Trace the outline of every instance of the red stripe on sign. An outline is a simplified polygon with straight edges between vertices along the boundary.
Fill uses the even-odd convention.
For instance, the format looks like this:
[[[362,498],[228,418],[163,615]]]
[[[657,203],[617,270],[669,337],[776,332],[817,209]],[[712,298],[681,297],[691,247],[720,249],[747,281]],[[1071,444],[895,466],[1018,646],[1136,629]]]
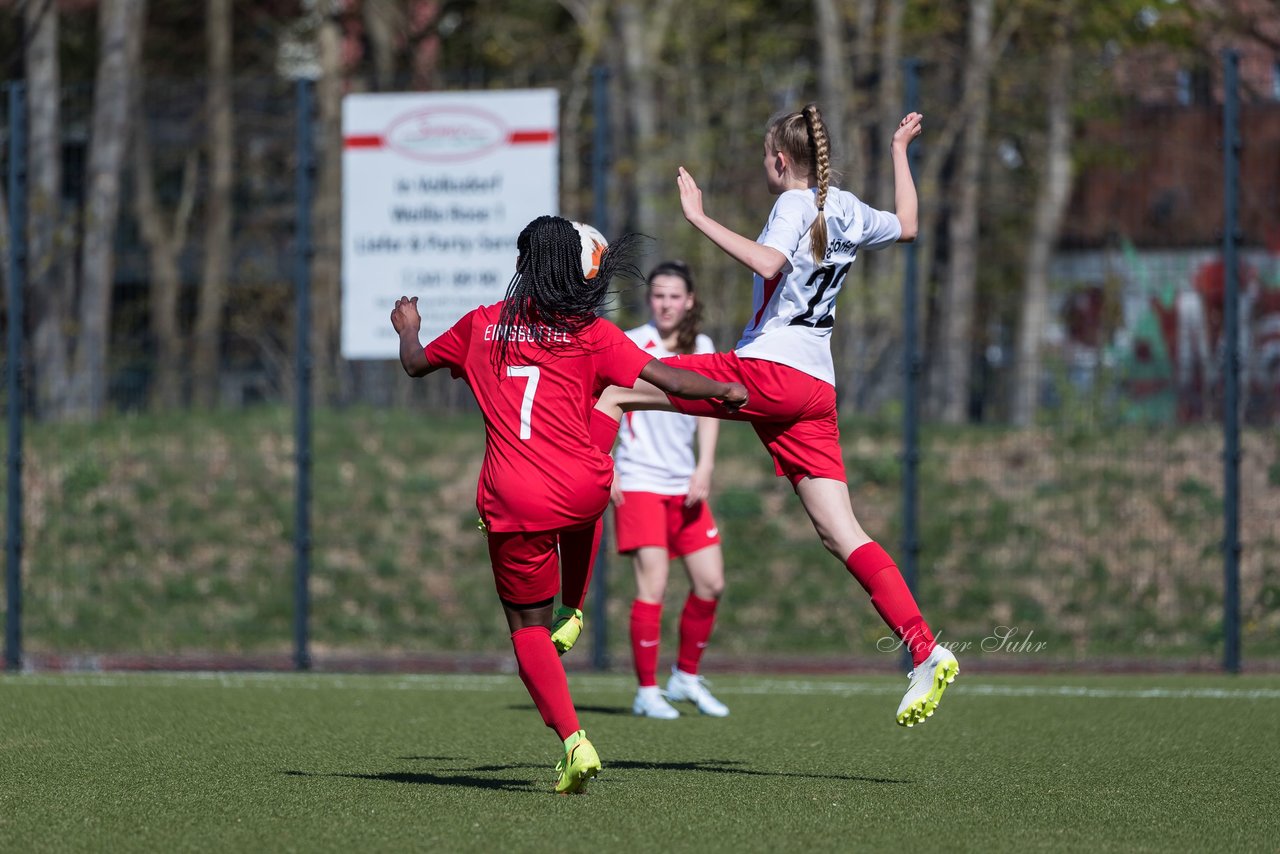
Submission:
[[[380,148],[383,144],[383,140],[381,136],[375,135],[366,135],[362,136],[349,136],[344,139],[344,146],[347,148]]]
[[[555,137],[555,131],[512,131],[507,139],[508,144],[550,143]]]

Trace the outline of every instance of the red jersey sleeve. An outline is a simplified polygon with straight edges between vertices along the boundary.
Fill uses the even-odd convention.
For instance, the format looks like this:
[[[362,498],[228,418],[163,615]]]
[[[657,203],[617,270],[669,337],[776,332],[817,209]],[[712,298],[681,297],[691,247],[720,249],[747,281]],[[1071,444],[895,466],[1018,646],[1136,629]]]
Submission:
[[[450,328],[423,348],[428,362],[434,368],[448,367],[453,378],[458,379],[465,375],[464,365],[470,346],[473,321],[476,311],[474,310],[465,315]]]
[[[640,347],[623,333],[615,324],[603,319],[598,319],[591,329],[597,338],[595,360],[598,390],[613,384],[631,389],[644,368],[654,357]]]

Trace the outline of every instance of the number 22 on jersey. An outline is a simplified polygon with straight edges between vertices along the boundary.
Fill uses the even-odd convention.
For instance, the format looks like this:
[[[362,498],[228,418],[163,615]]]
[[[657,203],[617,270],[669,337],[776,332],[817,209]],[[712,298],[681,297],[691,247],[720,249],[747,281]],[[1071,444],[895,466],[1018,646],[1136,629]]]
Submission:
[[[507,375],[511,377],[523,377],[527,378],[520,410],[520,426],[519,439],[528,441],[531,437],[531,424],[534,399],[539,381],[540,375],[540,368],[536,366],[508,366]]]

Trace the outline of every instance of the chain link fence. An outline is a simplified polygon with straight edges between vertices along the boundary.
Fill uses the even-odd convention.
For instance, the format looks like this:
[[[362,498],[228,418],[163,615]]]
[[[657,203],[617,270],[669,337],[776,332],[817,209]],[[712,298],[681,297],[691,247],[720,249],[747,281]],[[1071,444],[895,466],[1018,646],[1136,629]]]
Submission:
[[[924,418],[919,476],[918,597],[933,627],[984,666],[1218,666],[1223,657],[1223,297],[1220,109],[1135,113],[1080,128],[1078,184],[1054,264],[1035,425],[1008,426],[1021,259],[1006,232],[1031,204],[1033,136],[995,136],[982,216],[984,224],[966,424]],[[208,128],[203,85],[148,81],[141,101],[146,133],[134,142],[123,180],[109,364],[111,414],[93,424],[31,421],[23,447],[22,651],[30,666],[147,664],[288,666],[294,647],[296,437],[293,288],[297,114],[293,84],[255,79],[235,84],[234,213],[214,407],[193,407],[192,349],[207,265]],[[392,363],[348,363],[320,349],[312,452],[309,645],[317,665],[481,666],[509,649],[472,503],[484,437],[463,386],[438,376],[411,384]],[[897,667],[863,592],[822,548],[785,481],[778,481],[750,429],[730,423],[723,429],[713,503],[724,541],[728,586],[708,661],[713,670],[777,659]],[[1246,93],[1242,162],[1240,602],[1245,666],[1280,661],[1280,216],[1273,164],[1280,161],[1280,104]],[[847,287],[837,339],[846,454],[855,509],[865,528],[903,562],[902,326],[894,323],[902,268],[892,249]],[[754,157],[763,120],[789,93],[724,93],[722,145],[665,127],[655,158],[699,164],[709,198],[749,235],[769,209]],[[655,197],[654,255],[686,257],[700,276],[716,345],[731,348],[746,312],[747,279],[676,220],[674,192]],[[623,108],[561,93],[577,132],[566,143],[562,212],[590,219],[592,122]],[[626,560],[612,555],[601,575],[609,590],[606,614],[589,614],[615,664],[627,659],[626,616],[634,589]],[[607,190],[612,233],[639,227],[636,184],[621,180],[646,168],[618,122]],[[82,201],[88,93],[69,90],[64,104],[63,199],[70,210]],[[934,320],[948,252],[941,226],[921,239],[923,308]],[[323,236],[327,211],[315,208],[317,317],[332,317],[337,258]],[[624,327],[644,320],[639,287],[621,291],[613,318]],[[942,113],[949,90],[924,71],[924,112]],[[926,372],[940,360],[929,323],[922,325]],[[542,85],[547,81],[458,80],[450,86]],[[686,589],[675,577],[665,613],[676,614]],[[853,136],[874,135],[874,120],[852,119]],[[67,257],[76,257],[74,216],[65,227]],[[320,162],[336,153],[317,138]],[[660,114],[686,116],[674,100]]]

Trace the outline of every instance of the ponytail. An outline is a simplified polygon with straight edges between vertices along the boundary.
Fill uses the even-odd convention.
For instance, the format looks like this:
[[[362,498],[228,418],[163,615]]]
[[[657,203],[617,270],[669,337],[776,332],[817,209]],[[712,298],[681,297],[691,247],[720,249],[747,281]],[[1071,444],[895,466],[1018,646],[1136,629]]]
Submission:
[[[828,239],[828,234],[824,209],[830,182],[830,143],[824,121],[817,105],[812,102],[803,108],[802,113],[805,119],[814,156],[813,160],[818,187],[816,202],[818,212],[810,233],[811,250],[815,264],[821,266],[825,257]]]

